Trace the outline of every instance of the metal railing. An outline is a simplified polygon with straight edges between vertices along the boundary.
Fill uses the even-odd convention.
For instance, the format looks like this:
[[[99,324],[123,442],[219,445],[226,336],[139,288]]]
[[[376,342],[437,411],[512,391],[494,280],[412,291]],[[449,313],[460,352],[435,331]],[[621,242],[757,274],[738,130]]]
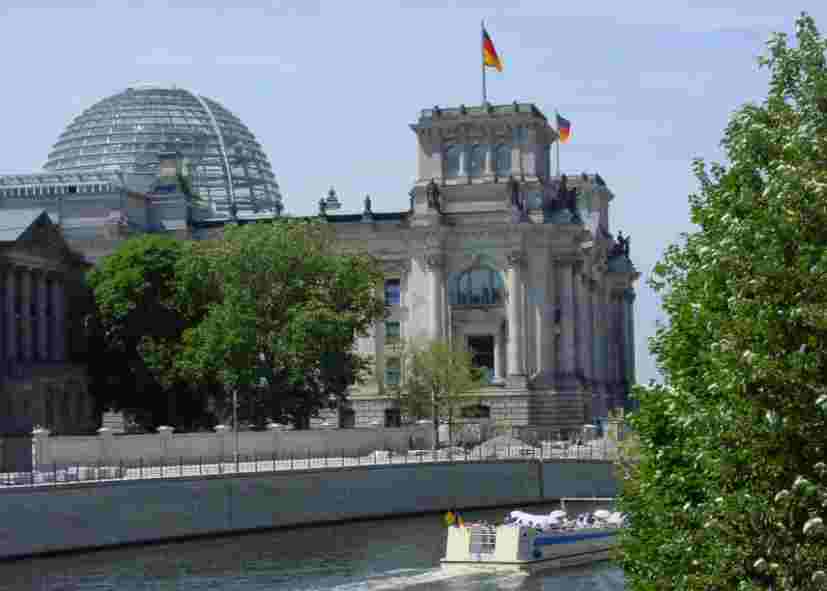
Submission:
[[[40,465],[27,472],[0,472],[0,487],[59,485],[68,483],[209,476],[248,473],[270,473],[295,470],[347,469],[364,466],[436,463],[448,464],[499,461],[525,461],[584,460],[613,461],[617,454],[615,446],[604,439],[581,445],[564,442],[544,442],[538,447],[504,445],[487,447],[483,444],[474,448],[445,448],[438,450],[410,450],[406,452],[379,450],[363,455],[349,455],[343,450],[337,452],[333,450],[324,455],[302,454],[240,455],[238,459],[198,458],[197,462],[182,458],[151,462],[140,459],[136,461],[99,461],[94,464],[63,464]]]

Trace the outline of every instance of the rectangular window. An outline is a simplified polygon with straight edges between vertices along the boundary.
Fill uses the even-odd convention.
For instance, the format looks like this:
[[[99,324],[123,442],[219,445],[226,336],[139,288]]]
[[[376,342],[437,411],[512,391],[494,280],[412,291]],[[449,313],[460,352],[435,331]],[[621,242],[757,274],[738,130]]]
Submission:
[[[400,279],[389,279],[385,281],[385,305],[390,306],[399,306],[401,301]]]
[[[398,386],[401,381],[401,363],[399,358],[386,358],[385,373],[385,384],[388,386]]]
[[[399,321],[389,321],[385,323],[385,339],[387,343],[398,343],[400,339],[401,335],[401,327]]]

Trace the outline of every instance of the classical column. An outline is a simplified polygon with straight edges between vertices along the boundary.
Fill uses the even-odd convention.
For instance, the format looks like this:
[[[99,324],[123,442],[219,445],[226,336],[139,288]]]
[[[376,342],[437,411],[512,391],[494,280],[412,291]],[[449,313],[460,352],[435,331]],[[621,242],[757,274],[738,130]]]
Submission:
[[[502,350],[502,330],[497,330],[494,335],[494,378],[497,382],[503,378],[503,372],[501,356]]]
[[[509,289],[507,307],[508,335],[508,376],[525,376],[523,341],[524,337],[523,316],[523,298],[522,271],[523,257],[522,253],[515,252],[508,255],[509,275]]]
[[[52,348],[51,352],[53,361],[64,361],[66,354],[66,328],[64,292],[63,278],[55,276],[51,283],[52,309],[52,325],[51,344]]]
[[[578,264],[574,268],[573,286],[577,319],[576,330],[577,367],[583,378],[588,383],[591,379],[592,372],[590,355],[592,334],[590,323],[591,316],[590,285],[590,279],[583,270],[582,265]]]
[[[533,252],[529,262],[531,270],[531,283],[528,301],[528,315],[531,332],[531,351],[534,369],[538,374],[549,368],[548,347],[547,343],[551,327],[549,315],[550,309],[547,286],[548,280],[547,274],[549,253],[547,248],[544,246],[538,250]]]
[[[38,338],[38,347],[37,356],[39,360],[44,361],[49,360],[49,332],[48,301],[49,297],[48,290],[47,276],[45,272],[40,272],[37,276],[37,286]]]
[[[607,410],[614,408],[614,398],[617,388],[618,381],[617,376],[617,326],[616,303],[616,294],[611,291],[611,289],[607,289],[608,294],[607,315],[607,368],[608,370],[606,406]]]
[[[555,371],[554,346],[554,314],[555,304],[554,300],[556,269],[555,265],[549,261],[549,253],[547,249],[544,253],[544,269],[541,274],[544,287],[544,294],[541,318],[541,333],[539,337],[540,348],[538,372],[551,372]]]
[[[624,341],[625,347],[625,358],[626,364],[625,371],[625,375],[629,388],[635,383],[635,353],[634,322],[633,305],[636,296],[633,289],[629,288],[624,292],[624,307],[625,337]]]
[[[442,275],[443,259],[442,255],[436,254],[426,256],[426,265],[428,269],[430,277],[431,293],[430,298],[431,320],[430,326],[432,338],[437,339],[443,339],[443,315],[442,311],[443,295],[443,279]]]
[[[20,285],[21,297],[21,329],[22,337],[21,342],[22,356],[24,361],[31,361],[33,358],[33,319],[32,310],[33,306],[32,289],[32,271],[26,267],[22,272]]]
[[[573,261],[561,260],[559,264],[560,274],[560,285],[559,298],[561,313],[561,327],[559,356],[560,360],[560,373],[567,378],[571,378],[575,372],[576,360],[575,337],[575,312],[573,288],[573,282],[574,266]]]
[[[7,315],[6,300],[6,276],[10,271],[10,267],[0,264],[0,285],[2,285],[2,290],[0,290],[0,376],[3,375],[2,362],[6,360],[7,339],[6,338],[6,326],[9,321],[9,316]]]
[[[17,359],[18,347],[17,332],[19,324],[17,318],[16,304],[17,300],[17,272],[14,266],[9,266],[6,272],[6,293],[5,306],[6,324],[5,322],[6,359],[14,360]]]
[[[601,356],[601,341],[602,337],[600,321],[600,287],[597,282],[593,282],[591,291],[592,333],[591,344],[592,368],[592,382],[594,391],[599,392],[604,389],[602,368],[604,362]]]

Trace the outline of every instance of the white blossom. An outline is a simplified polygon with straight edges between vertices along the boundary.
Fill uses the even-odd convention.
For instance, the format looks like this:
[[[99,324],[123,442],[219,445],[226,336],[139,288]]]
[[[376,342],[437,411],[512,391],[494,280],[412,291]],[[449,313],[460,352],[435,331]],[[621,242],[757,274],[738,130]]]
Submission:
[[[800,491],[811,483],[807,479],[802,476],[798,476],[793,485],[793,491]]]
[[[754,562],[753,567],[755,569],[759,572],[764,573],[762,572],[766,572],[767,568],[767,563],[765,559],[764,558],[760,558]]]
[[[776,503],[780,503],[784,501],[790,497],[790,492],[785,489],[780,491],[776,494],[774,499]]]
[[[813,517],[806,522],[803,528],[803,533],[806,535],[816,535],[822,532],[824,527],[822,519],[819,517]]]

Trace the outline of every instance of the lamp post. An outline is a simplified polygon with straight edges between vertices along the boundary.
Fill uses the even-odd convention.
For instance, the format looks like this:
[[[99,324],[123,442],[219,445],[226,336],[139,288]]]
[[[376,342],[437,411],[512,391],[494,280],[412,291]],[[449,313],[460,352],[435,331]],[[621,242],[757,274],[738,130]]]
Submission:
[[[233,418],[234,440],[234,457],[236,472],[237,474],[239,471],[239,444],[238,423],[237,408],[238,410],[237,389],[235,386],[232,391],[233,395]]]

